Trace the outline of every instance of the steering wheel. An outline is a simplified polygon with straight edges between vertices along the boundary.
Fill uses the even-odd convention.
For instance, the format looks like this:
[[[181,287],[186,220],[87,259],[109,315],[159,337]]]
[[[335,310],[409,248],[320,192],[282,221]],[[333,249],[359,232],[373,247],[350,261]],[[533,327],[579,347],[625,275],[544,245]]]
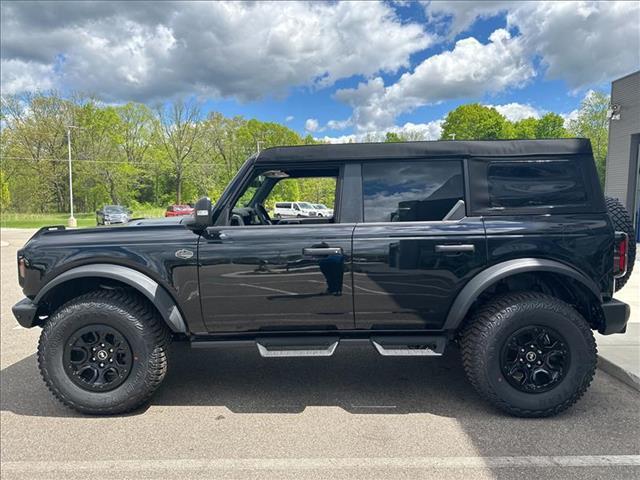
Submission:
[[[254,208],[255,212],[259,219],[261,224],[266,225],[270,225],[273,223],[272,222],[265,207],[261,204],[256,204]]]

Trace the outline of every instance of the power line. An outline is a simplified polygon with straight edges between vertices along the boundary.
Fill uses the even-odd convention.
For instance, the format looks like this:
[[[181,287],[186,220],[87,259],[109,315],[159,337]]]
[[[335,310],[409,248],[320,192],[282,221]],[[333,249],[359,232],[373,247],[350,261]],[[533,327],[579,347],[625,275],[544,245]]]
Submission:
[[[116,161],[118,160],[96,160],[79,158],[74,162],[87,163],[121,164],[135,165],[152,164],[155,162],[149,160],[145,160],[132,162],[124,160]],[[3,156],[0,159],[5,160],[5,159],[14,160],[21,160],[34,161],[33,157],[4,156]],[[42,158],[38,158],[37,161],[60,162],[68,163],[68,159]],[[189,163],[188,166],[215,166],[215,163]]]

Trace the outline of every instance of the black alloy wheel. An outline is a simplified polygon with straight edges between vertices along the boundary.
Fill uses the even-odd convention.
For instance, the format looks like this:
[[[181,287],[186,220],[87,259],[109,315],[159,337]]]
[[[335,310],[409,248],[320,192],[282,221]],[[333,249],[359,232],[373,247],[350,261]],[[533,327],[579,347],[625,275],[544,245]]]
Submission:
[[[116,388],[126,380],[132,368],[133,362],[133,356],[131,348],[124,336],[115,328],[102,324],[93,324],[82,327],[71,335],[64,349],[63,360],[66,373],[75,384],[86,390],[96,392],[105,392]]]
[[[502,349],[501,358],[501,366],[504,377],[515,388],[526,393],[540,393],[548,391],[555,387],[563,380],[570,365],[570,354],[564,338],[556,331],[548,327],[538,326],[528,326],[518,330],[508,337]]]

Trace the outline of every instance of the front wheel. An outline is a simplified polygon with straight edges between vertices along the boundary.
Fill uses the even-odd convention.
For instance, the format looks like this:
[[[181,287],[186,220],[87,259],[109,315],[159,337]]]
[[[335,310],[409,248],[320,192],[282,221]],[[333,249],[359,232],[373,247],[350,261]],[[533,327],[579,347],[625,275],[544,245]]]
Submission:
[[[474,314],[461,334],[461,345],[463,364],[468,378],[480,395],[495,406],[515,416],[528,417],[545,417],[557,414],[573,405],[586,391],[594,376],[597,360],[596,344],[591,329],[582,316],[569,305],[554,297],[533,292],[507,294],[487,303]]]
[[[42,377],[53,394],[65,405],[81,412],[92,414],[118,414],[133,410],[147,401],[163,380],[167,367],[167,351],[169,332],[148,303],[135,295],[119,290],[102,290],[92,292],[72,300],[56,311],[44,325],[38,348],[38,363]]]

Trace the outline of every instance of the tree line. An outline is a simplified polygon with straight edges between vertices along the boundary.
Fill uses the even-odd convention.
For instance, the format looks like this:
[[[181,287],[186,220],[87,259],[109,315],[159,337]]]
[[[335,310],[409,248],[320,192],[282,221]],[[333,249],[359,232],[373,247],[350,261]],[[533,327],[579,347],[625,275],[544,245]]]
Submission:
[[[227,117],[217,112],[203,113],[200,104],[193,100],[177,101],[154,108],[138,103],[107,105],[94,98],[75,95],[64,97],[54,92],[38,92],[14,96],[2,96],[0,116],[0,192],[3,211],[43,213],[69,211],[68,162],[68,136],[70,132],[73,164],[74,207],[77,212],[91,212],[105,204],[120,204],[134,208],[157,207],[192,202],[204,194],[216,199],[247,158],[258,150],[274,146],[311,144],[319,142],[309,135],[303,136],[281,124],[240,117]],[[577,116],[565,127],[563,118],[551,112],[538,119],[532,118],[511,122],[493,108],[475,104],[462,105],[449,113],[443,122],[442,139],[554,138],[575,136],[591,138],[599,171],[603,182],[607,140],[606,110],[609,102],[607,95],[596,93],[586,97]],[[329,179],[285,181],[274,193],[271,200],[303,200],[332,205],[334,184]],[[388,132],[385,136],[368,136],[366,140],[387,141],[421,140],[420,135]]]

